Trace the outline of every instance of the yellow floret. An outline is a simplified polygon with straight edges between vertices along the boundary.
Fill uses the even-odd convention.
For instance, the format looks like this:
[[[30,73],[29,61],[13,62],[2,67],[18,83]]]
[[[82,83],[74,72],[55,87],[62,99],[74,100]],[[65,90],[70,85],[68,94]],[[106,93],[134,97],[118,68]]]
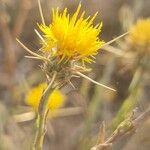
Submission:
[[[150,47],[150,19],[146,19],[144,20],[139,20],[132,28],[131,26],[129,37],[130,42],[131,42],[134,47],[141,47],[145,48],[146,47]]]
[[[43,24],[39,26],[41,30],[43,33],[44,42],[42,42],[42,50],[47,52],[51,52],[51,54],[58,57],[62,60],[64,59],[69,60],[71,59],[76,60],[81,60],[87,62],[91,62],[92,60],[92,56],[96,55],[98,50],[99,49],[100,49],[104,42],[99,39],[98,37],[100,32],[101,32],[102,22],[95,26],[94,27],[93,22],[97,15],[97,12],[93,17],[89,17],[85,19],[84,18],[85,11],[79,17],[79,13],[81,8],[81,4],[80,3],[76,11],[72,17],[67,13],[67,9],[65,9],[61,14],[58,9],[58,7],[56,10],[52,9],[52,22],[49,26],[43,25]],[[55,52],[51,49],[55,48]]]
[[[31,89],[27,94],[25,100],[26,104],[30,105],[29,106],[33,107],[36,112],[38,109],[39,104],[42,94],[44,90],[47,86],[47,84],[46,83],[42,83],[37,86]],[[63,106],[64,102],[64,97],[59,90],[55,90],[49,97],[48,108],[51,110],[49,111],[53,111]]]

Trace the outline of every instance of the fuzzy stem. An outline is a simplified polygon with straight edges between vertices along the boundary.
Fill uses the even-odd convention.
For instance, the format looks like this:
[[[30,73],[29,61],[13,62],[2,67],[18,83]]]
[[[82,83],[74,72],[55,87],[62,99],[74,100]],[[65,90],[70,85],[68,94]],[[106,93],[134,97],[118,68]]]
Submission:
[[[49,84],[47,88],[44,92],[41,98],[41,99],[38,110],[37,125],[37,130],[34,144],[32,150],[42,150],[44,138],[46,130],[45,128],[46,124],[46,122],[48,111],[47,104],[48,106],[48,98],[50,94],[54,91],[55,87],[53,87],[56,76],[57,73],[55,72],[52,78],[50,83]]]

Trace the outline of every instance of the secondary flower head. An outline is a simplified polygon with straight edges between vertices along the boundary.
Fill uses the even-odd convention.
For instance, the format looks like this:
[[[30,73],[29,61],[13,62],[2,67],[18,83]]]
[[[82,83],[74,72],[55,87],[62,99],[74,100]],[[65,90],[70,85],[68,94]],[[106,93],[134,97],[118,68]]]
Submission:
[[[38,108],[42,94],[44,90],[47,86],[47,84],[46,83],[42,83],[37,86],[31,89],[27,94],[25,100],[26,104],[27,104],[32,107],[33,107],[33,108],[36,112],[38,109]],[[52,94],[51,93],[49,97],[48,108],[52,111],[53,111],[61,107],[62,107],[62,106],[64,103],[64,97],[59,90],[54,90]]]
[[[61,60],[65,59],[66,60],[81,60],[84,62],[90,62],[92,61],[92,57],[97,54],[98,49],[100,49],[104,42],[99,39],[98,37],[100,32],[101,32],[102,22],[101,22],[95,26],[94,27],[93,22],[97,15],[97,13],[92,17],[84,18],[85,12],[83,12],[79,17],[79,13],[81,8],[81,4],[80,3],[76,11],[73,15],[72,17],[68,14],[67,9],[67,7],[61,14],[58,9],[58,7],[56,10],[52,9],[52,22],[51,24],[47,26],[43,24],[39,26],[41,30],[43,33],[42,50],[43,52],[47,52],[54,56],[58,57]]]
[[[143,20],[139,20],[135,25],[131,27],[129,37],[128,36],[129,40],[134,47],[139,47],[140,49],[143,48],[150,47],[150,19],[147,19]]]

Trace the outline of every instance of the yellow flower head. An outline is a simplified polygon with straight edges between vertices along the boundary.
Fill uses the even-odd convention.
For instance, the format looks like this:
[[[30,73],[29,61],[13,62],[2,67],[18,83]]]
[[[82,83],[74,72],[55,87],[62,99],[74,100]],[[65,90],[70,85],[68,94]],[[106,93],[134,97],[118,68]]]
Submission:
[[[33,107],[35,111],[37,111],[41,97],[44,90],[47,86],[47,84],[46,83],[42,83],[40,84],[29,91],[26,96],[25,100],[28,105]],[[61,107],[64,103],[64,97],[59,90],[55,90],[49,97],[48,108],[52,111],[53,111]]]
[[[131,43],[134,47],[141,47],[145,48],[146,47],[150,47],[150,19],[146,19],[144,20],[139,20],[132,28],[131,26],[129,37],[129,39]]]
[[[52,55],[57,57],[61,60],[65,59],[67,60],[71,59],[76,60],[81,60],[84,62],[91,62],[92,60],[92,56],[96,55],[99,48],[101,48],[101,47],[104,42],[99,39],[98,37],[100,32],[101,32],[102,22],[95,26],[94,27],[93,22],[97,15],[97,12],[93,17],[89,17],[85,19],[84,18],[85,12],[83,12],[79,17],[79,13],[81,8],[81,4],[80,3],[76,11],[73,15],[72,18],[67,12],[67,7],[61,14],[58,9],[58,7],[56,10],[52,9],[52,22],[49,26],[43,25],[43,24],[39,26],[44,35],[43,36],[44,40],[42,43],[42,48],[43,52],[51,52]]]

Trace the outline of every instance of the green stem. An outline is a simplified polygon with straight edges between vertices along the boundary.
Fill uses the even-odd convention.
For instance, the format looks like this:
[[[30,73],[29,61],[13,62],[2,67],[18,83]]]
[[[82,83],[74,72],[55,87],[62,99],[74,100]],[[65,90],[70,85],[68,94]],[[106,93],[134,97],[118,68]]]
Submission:
[[[144,70],[140,65],[136,70],[133,77],[129,87],[129,93],[130,91],[129,95],[124,101],[117,114],[112,123],[112,126],[113,130],[116,129],[117,126],[124,120],[125,120],[126,116],[131,112],[140,100],[141,95],[142,97],[142,92],[141,81],[143,77],[143,74]]]
[[[50,94],[54,91],[55,87],[54,86],[53,87],[56,76],[57,73],[55,72],[52,78],[50,83],[49,84],[47,88],[44,92],[41,98],[38,110],[37,125],[37,130],[34,144],[32,150],[42,150],[44,138],[46,130],[45,128],[46,124],[46,122],[48,111],[47,104],[48,106],[48,98]]]

